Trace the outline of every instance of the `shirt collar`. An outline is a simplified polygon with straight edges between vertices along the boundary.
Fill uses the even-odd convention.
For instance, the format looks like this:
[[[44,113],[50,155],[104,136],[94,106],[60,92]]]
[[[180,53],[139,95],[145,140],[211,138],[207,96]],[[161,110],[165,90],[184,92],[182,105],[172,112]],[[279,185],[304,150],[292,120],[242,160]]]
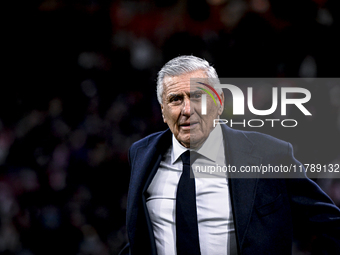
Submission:
[[[216,162],[219,151],[220,146],[223,141],[222,131],[220,125],[217,125],[211,132],[206,140],[203,144],[197,151],[197,152],[210,160],[214,162]],[[187,150],[189,150],[179,143],[179,141],[174,137],[176,136],[172,135],[172,139],[173,149],[171,153],[171,164],[173,164],[177,161],[181,154]]]
[[[189,148],[186,148],[182,145],[179,142],[175,137],[176,136],[172,135],[172,139],[173,149],[171,153],[171,164],[173,164],[177,161],[181,154],[185,152]]]

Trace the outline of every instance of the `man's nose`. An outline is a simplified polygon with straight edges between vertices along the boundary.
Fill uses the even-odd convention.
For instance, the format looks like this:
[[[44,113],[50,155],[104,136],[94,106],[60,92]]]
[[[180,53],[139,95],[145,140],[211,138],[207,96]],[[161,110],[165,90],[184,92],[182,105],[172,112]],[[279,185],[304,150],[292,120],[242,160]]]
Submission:
[[[182,114],[188,116],[190,116],[190,98],[185,98],[184,101],[182,110]]]

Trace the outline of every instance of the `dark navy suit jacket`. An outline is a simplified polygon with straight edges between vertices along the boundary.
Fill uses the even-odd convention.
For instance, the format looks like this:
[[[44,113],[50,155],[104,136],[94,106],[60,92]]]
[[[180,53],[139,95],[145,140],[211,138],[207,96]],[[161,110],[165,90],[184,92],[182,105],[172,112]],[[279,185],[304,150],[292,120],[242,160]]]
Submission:
[[[239,178],[236,173],[230,173],[229,178],[229,185],[236,235],[238,254],[247,255],[261,255],[265,254],[284,255],[291,254],[293,238],[313,236],[315,239],[313,243],[313,254],[340,254],[340,212],[327,195],[312,181],[301,174],[300,178],[262,178],[260,173],[248,174],[246,178]],[[133,144],[129,152],[129,158],[131,173],[127,203],[127,231],[129,243],[120,254],[157,254],[151,222],[147,210],[145,193],[158,168],[163,155],[171,144],[172,133],[168,130],[151,135]],[[294,158],[292,146],[288,143],[269,136],[255,132],[247,132],[232,129],[222,124],[227,164],[238,167],[250,165],[279,165],[302,164]]]

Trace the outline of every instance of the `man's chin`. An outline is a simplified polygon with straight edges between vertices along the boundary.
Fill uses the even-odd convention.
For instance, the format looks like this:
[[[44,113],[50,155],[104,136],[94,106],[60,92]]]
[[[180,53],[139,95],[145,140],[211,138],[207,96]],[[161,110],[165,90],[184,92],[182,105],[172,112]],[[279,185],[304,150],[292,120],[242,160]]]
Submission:
[[[177,137],[175,136],[178,142],[179,140],[180,144],[187,148],[190,148],[190,132],[186,132],[183,134],[179,134]]]
[[[192,132],[184,132],[183,136],[179,136],[177,140],[180,141],[180,142],[184,147],[194,149],[200,147],[204,142],[204,138],[201,136],[203,135],[198,133],[200,132],[190,131]]]

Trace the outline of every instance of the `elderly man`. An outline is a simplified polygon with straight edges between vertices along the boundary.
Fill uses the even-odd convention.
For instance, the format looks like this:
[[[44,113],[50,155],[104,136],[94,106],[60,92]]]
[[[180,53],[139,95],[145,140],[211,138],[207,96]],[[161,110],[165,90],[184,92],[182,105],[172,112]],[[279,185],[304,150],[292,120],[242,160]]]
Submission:
[[[340,211],[315,183],[307,178],[272,179],[264,178],[235,178],[229,173],[222,178],[189,178],[193,168],[188,160],[190,150],[192,163],[203,165],[216,164],[223,166],[270,165],[289,164],[302,165],[293,157],[292,146],[288,143],[263,134],[233,130],[225,125],[214,126],[214,121],[223,111],[224,96],[222,90],[217,91],[221,101],[214,102],[210,97],[206,97],[206,108],[209,114],[201,114],[201,98],[205,91],[214,90],[209,84],[201,83],[191,84],[192,78],[213,79],[219,78],[213,67],[206,61],[193,56],[181,56],[167,62],[159,72],[157,83],[157,95],[161,108],[164,122],[169,126],[168,130],[153,134],[133,144],[129,152],[131,175],[128,194],[127,217],[127,230],[129,242],[121,254],[205,254],[209,255],[236,254],[252,255],[257,254],[291,254],[294,235],[301,234],[312,234],[315,238],[312,249],[315,254],[340,254]]]

